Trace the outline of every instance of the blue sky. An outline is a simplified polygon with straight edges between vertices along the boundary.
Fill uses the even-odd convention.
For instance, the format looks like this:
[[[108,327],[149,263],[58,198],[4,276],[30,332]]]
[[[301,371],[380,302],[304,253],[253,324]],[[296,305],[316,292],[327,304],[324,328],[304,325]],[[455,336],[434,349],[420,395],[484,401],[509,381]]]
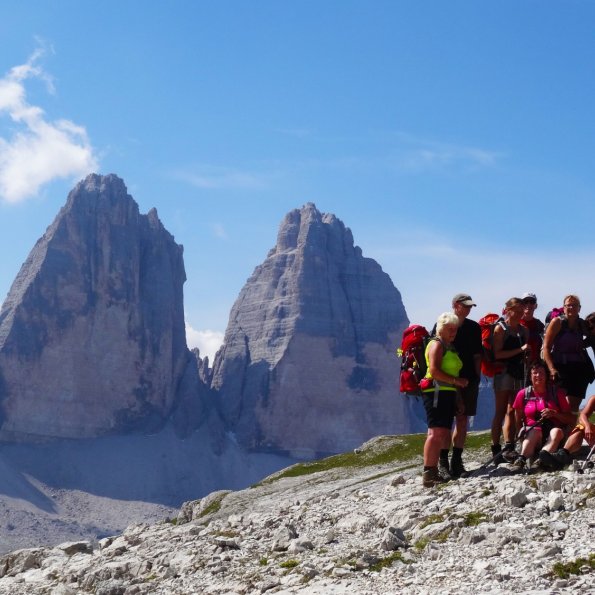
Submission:
[[[591,223],[595,212],[595,3],[586,0],[477,2],[340,0],[143,2],[127,0],[32,2],[0,2],[0,301],[5,296],[26,255],[56,215],[74,184],[91,171],[119,174],[144,213],[155,206],[164,225],[185,248],[185,307],[191,343],[199,342],[203,353],[211,353],[226,328],[228,313],[243,284],[275,243],[278,225],[288,211],[313,201],[321,211],[335,213],[352,231],[365,256],[376,258],[401,292],[410,320],[430,325],[458,291],[469,291],[479,305],[475,317],[499,309],[506,299],[529,290],[538,293],[541,318],[569,292],[581,295],[584,315],[595,309]]]

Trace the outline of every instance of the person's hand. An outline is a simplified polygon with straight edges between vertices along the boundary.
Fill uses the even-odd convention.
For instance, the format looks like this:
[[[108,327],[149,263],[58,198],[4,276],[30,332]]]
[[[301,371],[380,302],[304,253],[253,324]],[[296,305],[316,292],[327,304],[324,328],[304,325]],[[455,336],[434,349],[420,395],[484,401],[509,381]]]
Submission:
[[[556,368],[552,367],[549,369],[550,376],[553,382],[557,382],[559,379],[559,373]]]
[[[585,429],[585,438],[590,447],[592,447],[595,443],[595,425],[591,423],[587,423]]]
[[[455,386],[456,386],[460,388],[464,388],[468,386],[469,380],[465,378],[456,378],[455,381]]]
[[[544,419],[548,419],[554,417],[555,417],[556,413],[555,411],[551,409],[546,408],[541,411],[541,418]]]

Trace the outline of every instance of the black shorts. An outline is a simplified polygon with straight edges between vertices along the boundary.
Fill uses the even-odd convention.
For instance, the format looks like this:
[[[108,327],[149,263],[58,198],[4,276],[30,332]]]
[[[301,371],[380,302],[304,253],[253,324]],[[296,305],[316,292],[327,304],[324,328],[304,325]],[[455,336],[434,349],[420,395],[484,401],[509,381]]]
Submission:
[[[585,398],[587,389],[591,378],[591,370],[587,363],[579,362],[570,362],[565,364],[557,364],[556,368],[558,371],[560,379],[559,386],[565,390],[567,396],[576,397],[580,397],[581,400]]]
[[[467,387],[458,389],[461,396],[464,408],[463,414],[470,417],[476,415],[479,390],[479,379],[475,380],[469,380]]]
[[[456,411],[457,392],[450,390],[441,390],[438,394],[438,398],[437,407],[434,407],[434,392],[423,394],[423,402],[427,418],[427,423],[429,428],[437,427],[451,429],[452,427]]]

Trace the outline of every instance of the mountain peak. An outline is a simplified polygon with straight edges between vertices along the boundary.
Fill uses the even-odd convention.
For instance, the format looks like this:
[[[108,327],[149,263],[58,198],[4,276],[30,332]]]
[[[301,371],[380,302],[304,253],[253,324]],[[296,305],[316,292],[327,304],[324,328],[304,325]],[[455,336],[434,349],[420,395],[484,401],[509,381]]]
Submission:
[[[300,208],[290,211],[281,222],[275,246],[250,277],[232,308],[223,346],[214,362],[213,387],[219,391],[223,414],[242,444],[250,448],[288,450],[297,456],[348,449],[375,435],[391,430],[404,432],[419,428],[419,422],[407,412],[408,405],[396,400],[396,361],[393,351],[407,322],[400,294],[375,260],[363,257],[360,249],[355,247],[351,231],[334,215],[321,213],[312,202]]]

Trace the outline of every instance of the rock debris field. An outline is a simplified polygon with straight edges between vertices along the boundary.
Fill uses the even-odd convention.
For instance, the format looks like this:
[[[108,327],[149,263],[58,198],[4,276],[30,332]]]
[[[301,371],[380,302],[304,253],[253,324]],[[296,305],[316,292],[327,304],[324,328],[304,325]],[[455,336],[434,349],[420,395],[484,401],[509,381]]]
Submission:
[[[330,594],[473,593],[595,593],[595,470],[587,469],[582,475],[571,468],[554,473],[512,475],[503,466],[431,489],[422,489],[420,454],[423,435],[403,437],[378,437],[353,452],[321,461],[291,467],[262,481],[259,485],[237,492],[215,492],[200,500],[184,504],[178,516],[153,525],[131,525],[121,534],[95,542],[85,541],[21,550],[4,555],[0,560],[0,594],[53,595],[213,594],[292,593]],[[467,468],[474,469],[489,458],[487,449],[482,446],[466,452]]]

